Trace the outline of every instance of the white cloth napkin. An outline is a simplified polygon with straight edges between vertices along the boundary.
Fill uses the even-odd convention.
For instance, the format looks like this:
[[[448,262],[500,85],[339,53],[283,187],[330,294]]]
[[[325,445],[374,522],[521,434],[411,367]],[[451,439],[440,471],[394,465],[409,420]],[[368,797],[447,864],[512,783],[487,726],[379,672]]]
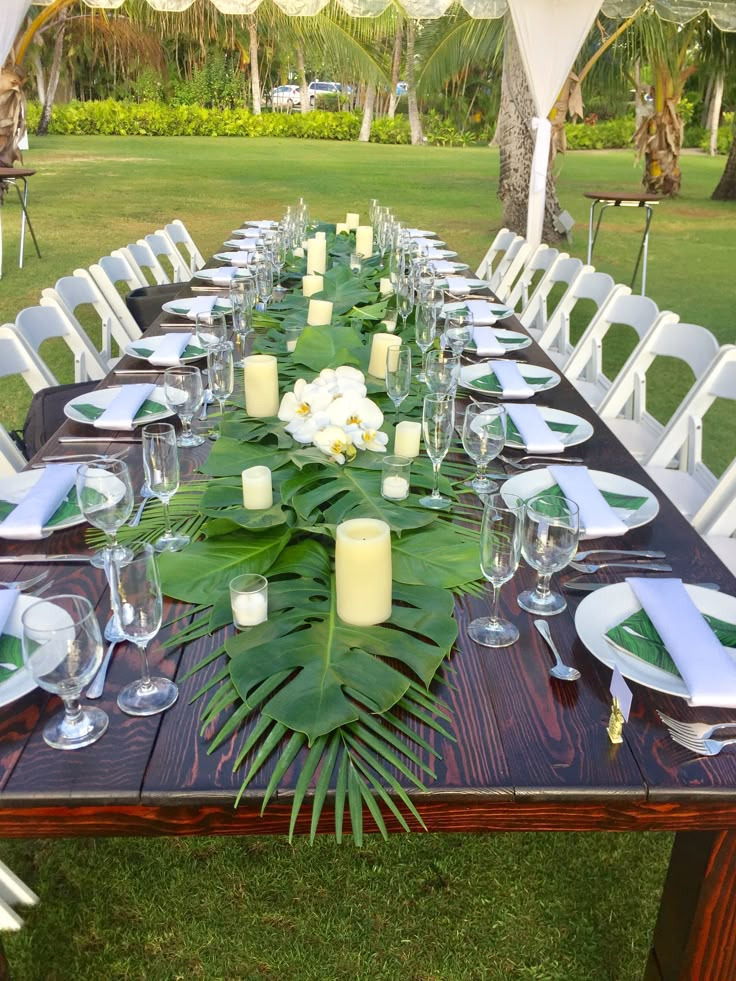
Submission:
[[[607,503],[593,481],[586,466],[559,466],[553,465],[548,468],[554,480],[562,490],[565,497],[578,505],[580,530],[588,538],[596,538],[606,536],[620,536],[627,532],[628,528]]]
[[[504,403],[504,408],[521,436],[527,450],[531,453],[562,453],[565,448],[564,444],[549,426],[542,416],[538,407],[531,404]]]
[[[503,396],[509,398],[527,398],[534,394],[533,388],[526,382],[515,361],[503,361],[493,360],[488,362],[488,366],[492,370],[501,386]]]
[[[490,286],[490,282],[486,281],[480,281],[476,279],[471,280],[466,277],[458,276],[447,276],[447,292],[456,294],[467,293],[475,290],[479,290],[486,286]]]
[[[119,430],[133,430],[133,419],[143,403],[150,397],[156,387],[152,384],[129,384],[123,386],[102,414],[93,424],[97,428]]]
[[[206,278],[211,281],[214,285],[229,286],[233,278],[238,273],[238,268],[231,266],[225,266],[221,267],[202,270],[201,272],[206,274]]]
[[[719,641],[693,602],[680,579],[656,579],[628,578],[627,582],[660,635],[668,652],[675,663],[690,693],[689,703],[694,706],[706,706],[736,707],[736,662]]]
[[[408,230],[408,234],[410,238],[424,237],[423,233],[427,234],[426,233],[427,230],[412,228]]]
[[[225,242],[224,245],[229,248],[236,249],[242,251],[254,251],[257,247],[256,241],[252,238],[240,238],[238,239],[232,239]]]
[[[483,356],[498,357],[503,355],[507,349],[500,343],[494,330],[488,326],[480,326],[476,324],[473,328],[473,338],[476,348],[476,353]]]
[[[257,227],[252,227],[242,228],[238,230],[238,235],[247,238],[253,238],[253,239],[261,237],[262,232],[261,229],[270,227],[269,223],[262,224],[259,222]]]
[[[173,333],[165,336],[157,346],[155,350],[148,360],[152,365],[166,367],[176,366],[180,364],[180,357],[182,353],[192,340],[192,334],[188,332],[186,333]]]
[[[448,257],[447,253],[453,250],[448,250],[440,249],[436,248],[430,248],[427,254],[427,258],[430,260],[440,260],[445,259]]]
[[[205,314],[211,314],[215,304],[219,301],[217,296],[202,296],[176,302],[181,304],[180,309],[184,310],[185,306],[187,307],[185,315],[188,319],[195,321],[198,315]]]
[[[51,518],[75,485],[77,464],[49,464],[33,487],[29,489],[23,499],[0,525],[0,537],[21,540],[32,540],[44,537],[42,530],[47,521]]]
[[[251,263],[247,251],[240,250],[221,253],[220,256],[223,260],[229,262],[232,267],[246,267]]]
[[[436,274],[441,275],[446,275],[457,272],[457,264],[453,262],[442,260],[433,260],[431,264]]]
[[[12,588],[0,589],[0,636],[2,636],[6,623],[11,615],[16,601],[19,594],[19,590]]]

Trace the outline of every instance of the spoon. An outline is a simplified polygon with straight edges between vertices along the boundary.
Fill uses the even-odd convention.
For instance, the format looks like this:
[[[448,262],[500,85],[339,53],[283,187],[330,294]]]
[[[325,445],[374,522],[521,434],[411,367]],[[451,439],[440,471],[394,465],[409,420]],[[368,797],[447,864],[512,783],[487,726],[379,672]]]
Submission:
[[[104,637],[109,643],[101,665],[86,693],[86,697],[93,699],[99,698],[102,694],[110,661],[115,647],[119,642],[125,639],[124,635],[118,625],[116,616],[113,614],[107,622],[104,632]]]
[[[576,669],[564,664],[552,639],[548,624],[544,619],[537,619],[533,621],[534,626],[549,646],[555,658],[556,663],[550,670],[549,674],[561,681],[576,681],[581,677],[580,672]]]

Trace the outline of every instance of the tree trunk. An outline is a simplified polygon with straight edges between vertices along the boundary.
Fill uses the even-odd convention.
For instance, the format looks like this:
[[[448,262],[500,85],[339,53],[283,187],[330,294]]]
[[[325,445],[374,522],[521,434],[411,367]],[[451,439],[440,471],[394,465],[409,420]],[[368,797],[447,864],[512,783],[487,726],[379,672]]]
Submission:
[[[703,128],[707,128],[711,117],[711,109],[714,80],[712,75],[707,80],[700,120],[700,126]]]
[[[296,43],[296,57],[300,88],[300,110],[302,114],[308,113],[310,109],[308,84],[306,76],[306,70],[304,52],[301,42]]]
[[[412,146],[423,143],[423,132],[418,107],[415,80],[414,54],[415,50],[415,28],[412,20],[408,20],[406,35],[406,71],[408,110]]]
[[[374,107],[376,95],[376,83],[371,81],[367,84],[363,109],[363,113],[361,127],[358,139],[361,142],[369,142],[370,138]]]
[[[387,114],[388,118],[395,118],[396,109],[398,101],[397,89],[400,78],[401,59],[403,47],[403,23],[400,18],[397,18],[397,25],[392,57],[391,80],[391,88],[389,96],[388,110]]]
[[[714,81],[712,95],[710,104],[709,125],[710,132],[709,147],[709,155],[713,156],[717,154],[718,132],[724,88],[724,74],[720,72]]]
[[[719,183],[711,196],[713,200],[721,200],[736,201],[736,131],[735,133],[724,171]]]
[[[54,45],[52,64],[50,69],[45,99],[37,131],[38,136],[47,135],[52,113],[54,100],[60,77],[66,21],[69,9],[64,7],[59,14],[59,24]]]
[[[506,32],[502,78],[502,90],[497,132],[500,149],[500,172],[497,194],[503,205],[503,225],[521,235],[526,235],[527,219],[527,208],[534,141],[531,122],[535,112],[514,32],[510,27]],[[553,219],[561,211],[556,195],[554,175],[550,168],[547,176],[545,213],[542,237],[547,244],[561,237],[554,227]]]
[[[34,45],[33,60],[34,70],[36,81],[38,103],[44,104],[46,100],[46,88],[45,75],[38,47]]]
[[[248,16],[249,45],[252,109],[253,114],[261,115],[261,92],[258,59],[259,52],[257,26],[257,22],[255,14]]]

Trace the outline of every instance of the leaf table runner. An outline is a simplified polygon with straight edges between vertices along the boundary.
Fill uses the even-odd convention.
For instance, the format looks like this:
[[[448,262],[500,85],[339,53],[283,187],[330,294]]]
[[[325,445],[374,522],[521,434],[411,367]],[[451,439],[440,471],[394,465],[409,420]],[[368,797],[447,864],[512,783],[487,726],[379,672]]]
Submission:
[[[681,675],[666,648],[658,632],[646,612],[641,609],[606,632],[606,637],[616,646],[638,658],[681,679]],[[722,645],[736,650],[736,625],[708,615],[702,615]]]

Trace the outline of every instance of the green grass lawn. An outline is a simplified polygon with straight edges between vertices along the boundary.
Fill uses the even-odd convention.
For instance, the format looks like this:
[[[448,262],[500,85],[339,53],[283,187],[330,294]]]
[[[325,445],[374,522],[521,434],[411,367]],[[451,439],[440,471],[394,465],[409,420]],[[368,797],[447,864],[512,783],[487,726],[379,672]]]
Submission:
[[[41,895],[41,906],[27,914],[27,928],[5,941],[17,980],[85,979],[271,979],[300,981],[360,978],[417,981],[629,981],[641,976],[671,838],[663,834],[508,835],[420,836],[370,841],[361,852],[323,839],[314,848],[272,839],[5,841],[1,857]],[[17,270],[17,205],[10,196],[4,209],[5,276],[0,281],[0,322],[12,320],[20,307],[37,303],[42,287],[178,216],[184,220],[207,255],[247,216],[280,217],[286,204],[304,194],[314,214],[333,220],[377,197],[416,225],[436,230],[475,265],[501,222],[495,193],[499,158],[494,150],[396,147],[299,141],[49,137],[27,154],[26,164],[39,170],[31,186],[31,207],[44,256],[40,262],[29,248],[25,269]],[[686,156],[682,197],[657,207],[652,232],[648,291],[658,304],[707,327],[725,344],[736,341],[732,310],[736,244],[736,205],[709,202],[725,161]],[[631,153],[571,153],[560,164],[559,199],[578,221],[571,252],[584,257],[587,234],[586,188],[639,188]],[[608,214],[595,259],[597,266],[627,283],[640,232],[640,215],[632,212]],[[686,381],[665,365],[650,392],[656,409],[666,415]],[[2,384],[0,418],[7,425],[20,425],[28,402],[22,385]],[[733,421],[721,407],[721,442],[706,444],[717,469],[736,451]],[[608,364],[621,361],[632,338],[613,339]],[[59,377],[69,380],[69,367],[55,350],[50,354]]]

